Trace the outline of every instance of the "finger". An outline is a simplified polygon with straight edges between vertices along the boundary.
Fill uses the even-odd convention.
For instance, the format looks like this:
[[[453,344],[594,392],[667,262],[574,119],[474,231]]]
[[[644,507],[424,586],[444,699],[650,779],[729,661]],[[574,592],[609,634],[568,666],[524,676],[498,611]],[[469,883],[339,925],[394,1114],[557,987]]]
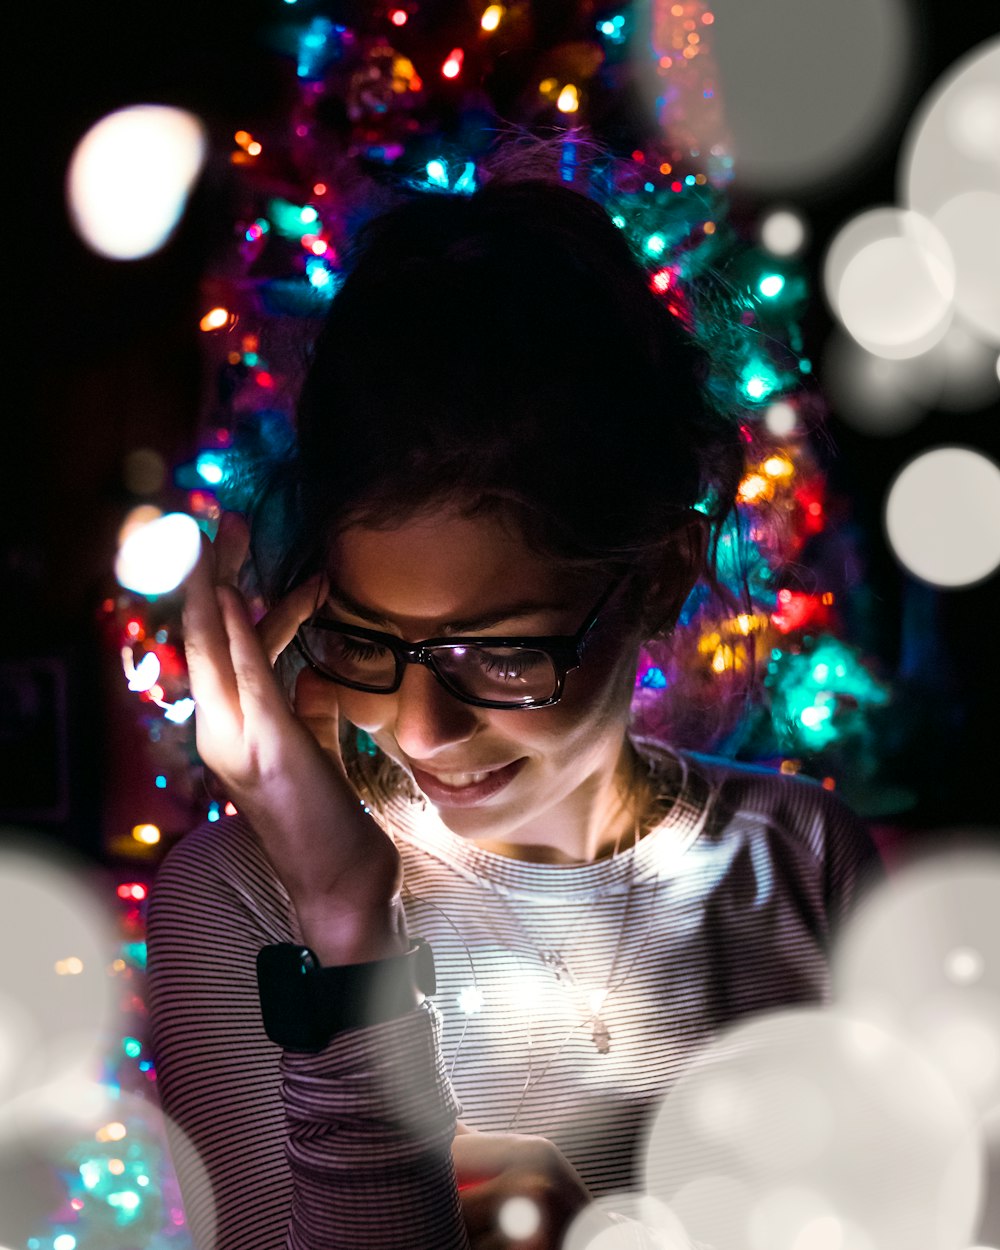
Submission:
[[[228,637],[231,661],[241,706],[245,720],[288,717],[287,704],[263,649],[242,597],[234,587],[227,585],[217,585],[215,591]]]
[[[238,708],[238,691],[227,632],[215,591],[215,565],[210,540],[202,533],[200,558],[184,583],[184,605],[182,615],[185,653],[192,691],[203,723],[207,719],[232,718]]]
[[[326,753],[340,765],[341,755],[339,737],[339,706],[336,686],[320,677],[307,667],[297,675],[293,697],[293,709],[297,719],[303,723]]]
[[[311,617],[326,597],[328,589],[328,580],[324,574],[318,573],[288,594],[257,623],[257,631],[269,662],[272,666],[277,658],[290,644],[300,625]]]
[[[216,581],[237,585],[240,571],[249,551],[249,529],[243,517],[235,512],[224,512],[221,516],[214,544]]]

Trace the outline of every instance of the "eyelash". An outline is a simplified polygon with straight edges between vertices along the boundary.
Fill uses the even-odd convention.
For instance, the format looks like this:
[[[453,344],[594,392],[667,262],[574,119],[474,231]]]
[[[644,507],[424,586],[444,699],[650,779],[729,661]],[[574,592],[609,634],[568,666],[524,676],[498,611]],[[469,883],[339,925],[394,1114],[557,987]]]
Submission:
[[[384,653],[384,649],[376,644],[364,642],[346,635],[341,635],[341,645],[351,658],[363,660],[372,660],[380,658]]]

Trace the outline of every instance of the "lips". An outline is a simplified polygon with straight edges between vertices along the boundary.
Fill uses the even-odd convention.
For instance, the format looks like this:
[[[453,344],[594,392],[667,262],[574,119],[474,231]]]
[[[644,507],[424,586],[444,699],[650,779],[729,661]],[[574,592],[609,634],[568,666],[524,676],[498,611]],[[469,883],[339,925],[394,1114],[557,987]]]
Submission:
[[[466,772],[454,772],[431,774],[411,764],[413,777],[421,791],[436,804],[446,806],[473,806],[488,799],[506,787],[526,763],[526,759],[522,758],[497,768]]]

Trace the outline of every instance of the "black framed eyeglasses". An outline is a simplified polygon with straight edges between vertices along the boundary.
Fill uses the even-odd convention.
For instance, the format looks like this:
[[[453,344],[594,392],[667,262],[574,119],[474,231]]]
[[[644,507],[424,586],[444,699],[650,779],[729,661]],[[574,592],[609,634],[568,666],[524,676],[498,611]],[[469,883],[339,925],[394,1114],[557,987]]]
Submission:
[[[368,693],[389,694],[399,690],[407,664],[424,664],[451,695],[466,703],[483,708],[536,708],[554,705],[562,696],[566,674],[580,665],[586,640],[621,581],[617,580],[605,590],[576,634],[531,637],[465,636],[438,637],[410,643],[394,635],[358,626],[318,618],[301,625],[293,641],[310,667],[327,680]]]

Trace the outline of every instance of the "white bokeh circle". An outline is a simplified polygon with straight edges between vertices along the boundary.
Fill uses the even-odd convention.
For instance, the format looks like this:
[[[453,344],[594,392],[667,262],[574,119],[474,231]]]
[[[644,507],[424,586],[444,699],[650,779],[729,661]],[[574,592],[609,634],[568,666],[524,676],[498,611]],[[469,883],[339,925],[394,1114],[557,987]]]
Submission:
[[[193,517],[184,513],[168,513],[129,530],[119,548],[115,563],[115,575],[120,585],[139,594],[153,596],[169,593],[177,588],[195,566],[201,549],[200,529]]]
[[[756,1243],[770,1250],[796,1250],[814,1240],[858,1250],[965,1250],[975,1233],[982,1193],[984,1166],[982,1144],[971,1108],[922,1052],[902,1038],[862,1019],[832,1010],[804,1009],[754,1017],[732,1028],[703,1050],[684,1072],[651,1121],[646,1143],[645,1188],[670,1207],[694,1242],[705,1242],[717,1250],[745,1250]]]
[[[641,1192],[621,1191],[602,1195],[576,1215],[563,1235],[559,1250],[695,1250],[677,1216],[663,1203],[649,1194]]]
[[[949,199],[968,191],[996,192],[1000,186],[1000,38],[989,40],[954,62],[927,92],[913,116],[901,146],[898,170],[898,192],[900,203],[931,219]]]
[[[942,446],[920,453],[900,469],[890,486],[885,503],[884,518],[889,543],[897,559],[914,576],[934,586],[953,587],[973,585],[991,575],[1000,564],[1000,467],[981,452],[966,447]]]
[[[823,353],[822,373],[824,389],[833,413],[846,424],[873,436],[888,437],[915,426],[937,402],[940,388],[939,370],[930,352],[910,360],[893,360],[868,352],[844,331],[835,328],[828,336]]]
[[[1000,344],[1000,191],[973,189],[954,195],[937,208],[931,220],[946,242],[954,265],[955,279],[954,304],[963,321],[975,330],[986,343]]]
[[[1000,1108],[1000,862],[1000,855],[967,852],[940,855],[896,871],[891,878],[862,902],[842,932],[834,955],[833,972],[838,1001],[846,1009],[876,1020],[918,1044],[981,1116]]]
[[[725,85],[726,123],[736,160],[735,175],[740,184],[773,191],[818,187],[862,160],[878,141],[882,129],[898,107],[911,72],[912,22],[908,8],[898,0],[840,0],[838,4],[810,5],[807,20],[796,0],[713,0],[710,51],[716,78]],[[697,58],[691,68],[698,73]]]
[[[206,130],[199,119],[187,111],[170,106],[145,104],[130,106],[107,115],[92,126],[80,140],[69,162],[66,191],[71,216],[78,234],[96,253],[119,261],[144,257],[160,248],[177,225],[207,154]]]
[[[764,248],[774,256],[793,256],[799,253],[804,246],[807,238],[807,230],[805,222],[800,213],[789,208],[776,208],[769,211],[762,219],[759,229],[760,240]]]
[[[4,1006],[0,1026],[0,1110],[60,1076],[100,1070],[102,1052],[115,1020],[116,994],[110,967],[119,946],[96,876],[92,879],[86,864],[65,852],[56,855],[49,844],[25,834],[13,835],[0,850],[0,1005]]]
[[[869,352],[894,360],[921,355],[944,335],[952,319],[955,284],[954,264],[946,241],[937,227],[917,213],[881,206],[858,215],[842,226],[830,245],[823,263],[823,290],[831,310],[850,335]]]
[[[541,1210],[534,1201],[524,1196],[514,1196],[504,1201],[498,1210],[497,1220],[500,1229],[509,1239],[522,1240],[532,1237],[541,1225]]]

